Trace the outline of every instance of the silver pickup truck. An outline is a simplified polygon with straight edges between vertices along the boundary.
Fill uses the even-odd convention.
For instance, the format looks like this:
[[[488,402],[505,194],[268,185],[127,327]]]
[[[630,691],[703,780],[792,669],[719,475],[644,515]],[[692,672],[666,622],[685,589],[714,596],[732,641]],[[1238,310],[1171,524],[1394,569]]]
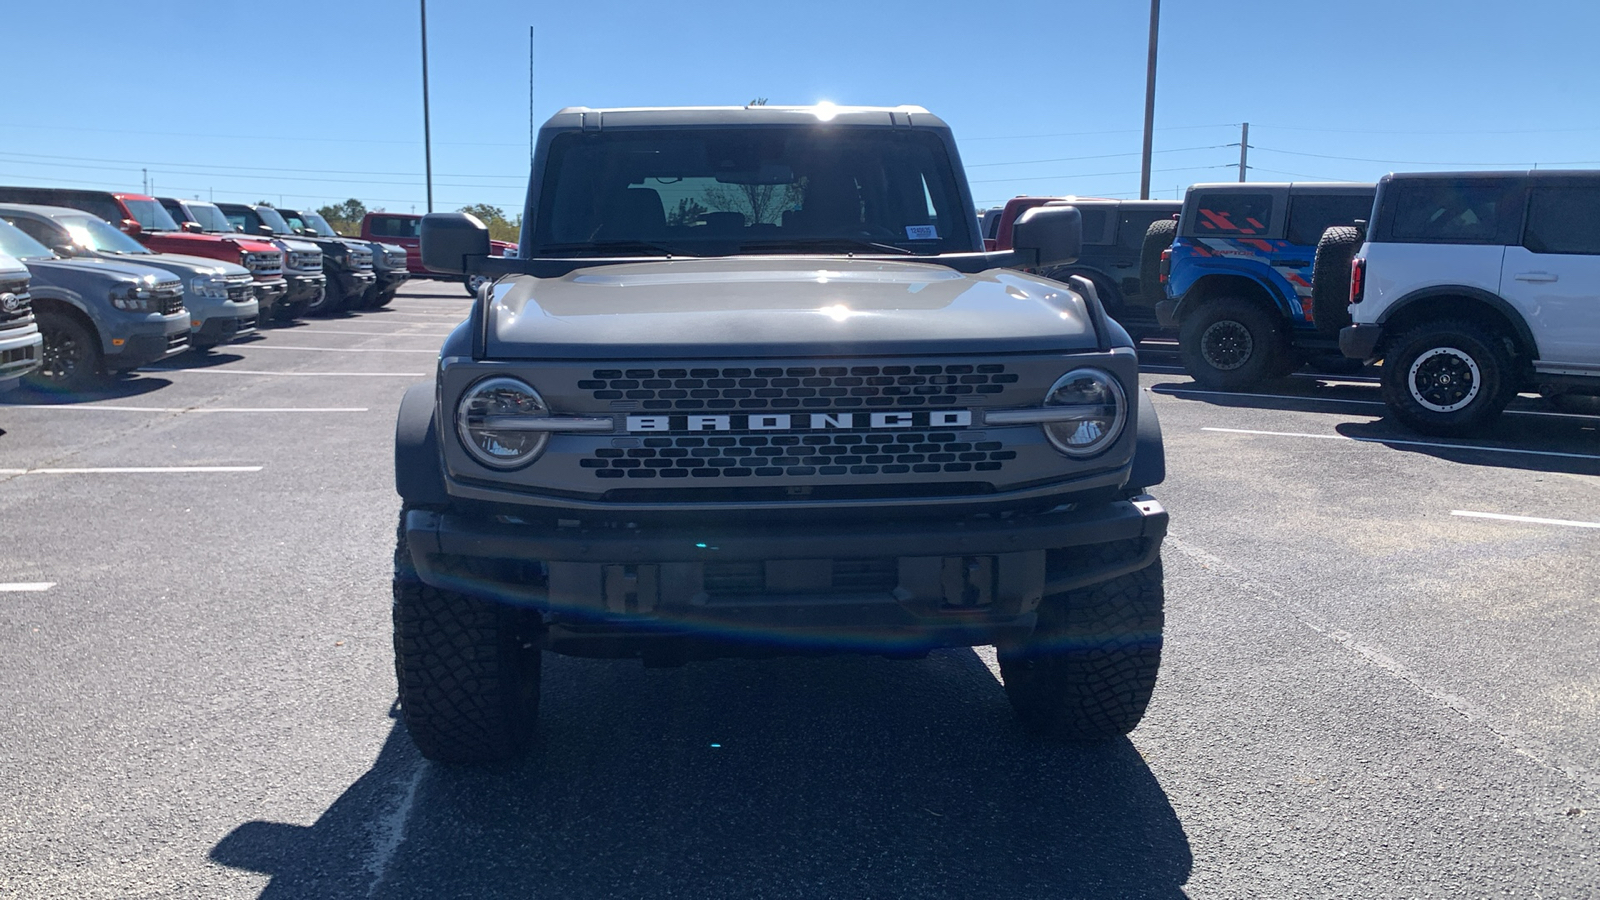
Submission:
[[[30,275],[25,266],[18,260],[6,254],[4,248],[0,248],[0,393],[5,393],[17,387],[23,377],[35,371],[40,365],[43,341],[32,312],[29,290]]]
[[[1165,476],[1161,437],[1127,333],[1107,316],[1089,280],[1052,281],[1016,270],[1071,262],[1081,245],[1081,215],[1065,203],[1031,209],[1016,222],[1012,251],[984,253],[955,144],[947,125],[921,108],[563,109],[543,127],[537,142],[517,258],[492,257],[487,230],[467,214],[429,214],[421,224],[423,263],[434,271],[495,279],[441,349],[436,381],[404,396],[397,429],[396,478],[402,501],[392,590],[401,715],[420,752],[433,760],[482,761],[513,756],[527,747],[539,699],[541,653],[637,658],[656,666],[727,655],[852,652],[914,658],[936,648],[996,644],[1006,692],[1023,723],[1035,732],[1077,739],[1110,739],[1136,727],[1154,690],[1162,645],[1163,585],[1159,553],[1168,515],[1146,491]]]

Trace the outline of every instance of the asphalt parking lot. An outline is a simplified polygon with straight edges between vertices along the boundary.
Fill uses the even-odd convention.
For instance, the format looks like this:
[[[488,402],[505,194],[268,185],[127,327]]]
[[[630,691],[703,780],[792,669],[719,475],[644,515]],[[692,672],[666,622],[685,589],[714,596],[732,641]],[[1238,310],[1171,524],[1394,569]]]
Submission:
[[[1168,449],[1167,652],[1154,704],[1131,739],[1092,749],[1035,742],[1015,726],[987,649],[946,651],[912,663],[857,657],[704,663],[660,671],[625,662],[547,659],[538,750],[521,766],[479,771],[423,763],[396,721],[387,596],[396,511],[390,455],[394,413],[405,387],[428,380],[439,341],[469,304],[456,284],[407,285],[391,308],[268,331],[261,339],[145,371],[88,400],[11,393],[0,407],[0,784],[0,896],[37,897],[1447,897],[1600,896],[1600,417],[1561,415],[1523,397],[1489,437],[1471,442],[1420,438],[1387,422],[1370,376],[1300,377],[1251,396],[1196,392],[1163,345],[1146,346],[1144,386],[1154,392]]]

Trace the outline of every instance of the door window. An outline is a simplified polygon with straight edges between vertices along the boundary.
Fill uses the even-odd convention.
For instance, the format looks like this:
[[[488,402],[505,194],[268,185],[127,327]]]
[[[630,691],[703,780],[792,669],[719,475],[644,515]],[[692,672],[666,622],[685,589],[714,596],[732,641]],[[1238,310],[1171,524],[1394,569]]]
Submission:
[[[1320,194],[1296,195],[1291,198],[1287,237],[1291,243],[1304,246],[1314,246],[1318,244],[1324,231],[1329,227],[1353,225],[1357,219],[1367,219],[1371,213],[1374,195],[1370,194]]]
[[[1422,179],[1408,183],[1397,182],[1388,189],[1394,192],[1391,234],[1395,242],[1491,244],[1500,242],[1503,222],[1508,216],[1516,216],[1516,192],[1509,184],[1487,183],[1464,183],[1441,179]]]

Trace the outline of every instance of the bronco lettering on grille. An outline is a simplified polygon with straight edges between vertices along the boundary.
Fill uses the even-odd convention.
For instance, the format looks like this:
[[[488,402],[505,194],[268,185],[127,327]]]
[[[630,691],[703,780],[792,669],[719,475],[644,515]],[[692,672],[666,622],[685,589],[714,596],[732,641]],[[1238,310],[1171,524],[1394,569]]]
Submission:
[[[890,412],[783,414],[700,415],[631,415],[627,417],[627,431],[632,432],[762,431],[852,429],[889,429],[967,427],[971,425],[973,415],[967,410],[920,410]]]

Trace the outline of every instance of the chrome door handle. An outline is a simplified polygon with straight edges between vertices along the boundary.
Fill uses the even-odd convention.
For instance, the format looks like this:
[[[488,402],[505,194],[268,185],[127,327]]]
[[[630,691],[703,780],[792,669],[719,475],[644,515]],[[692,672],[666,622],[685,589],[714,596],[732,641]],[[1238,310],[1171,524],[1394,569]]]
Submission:
[[[1515,274],[1514,279],[1519,281],[1537,283],[1547,283],[1558,281],[1558,276],[1554,274],[1543,272],[1528,272]]]

